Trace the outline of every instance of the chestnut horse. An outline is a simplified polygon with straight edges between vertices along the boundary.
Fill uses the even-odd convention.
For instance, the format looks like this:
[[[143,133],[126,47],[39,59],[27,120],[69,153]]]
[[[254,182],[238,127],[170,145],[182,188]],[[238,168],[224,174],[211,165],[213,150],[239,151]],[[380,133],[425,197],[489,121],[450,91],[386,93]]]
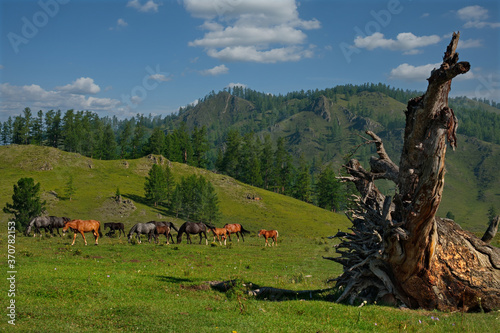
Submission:
[[[84,233],[87,232],[93,232],[95,239],[95,245],[98,245],[98,239],[102,234],[100,228],[100,222],[95,220],[76,220],[72,220],[65,223],[63,229],[63,237],[67,231],[70,227],[74,232],[74,236],[73,241],[71,245],[74,245],[78,231],[81,234],[85,242],[85,246],[87,243]]]
[[[226,245],[226,240],[228,232],[226,228],[222,228],[210,227],[208,228],[212,231],[214,238],[214,243],[215,241],[216,236],[218,240],[220,244],[221,245],[222,245],[221,241],[221,237],[224,241],[224,245]]]
[[[276,247],[277,245],[277,238],[279,235],[278,231],[276,230],[268,230],[270,231],[263,229],[260,230],[258,235],[259,237],[263,235],[265,238],[265,246],[272,246],[276,243]],[[270,245],[268,243],[268,238],[272,238],[272,244]]]
[[[233,233],[235,233],[238,239],[238,243],[239,241],[239,234],[240,234],[244,242],[244,238],[243,234],[246,233],[250,233],[250,231],[244,229],[241,224],[227,224],[223,227],[228,230],[227,231],[229,240],[231,241],[231,239],[230,235]]]

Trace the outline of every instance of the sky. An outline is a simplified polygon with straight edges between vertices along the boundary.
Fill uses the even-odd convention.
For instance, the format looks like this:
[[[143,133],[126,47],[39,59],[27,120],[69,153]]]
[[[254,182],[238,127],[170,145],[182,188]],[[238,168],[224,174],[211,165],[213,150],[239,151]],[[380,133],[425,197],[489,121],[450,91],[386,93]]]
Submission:
[[[451,96],[465,96],[500,101],[500,6],[498,1],[448,1],[388,0],[381,1],[289,0],[104,0],[0,0],[0,121],[20,114],[28,106],[34,115],[40,110],[89,110],[103,116],[129,118],[138,114],[166,116],[214,91],[237,85],[272,94],[285,94],[292,91],[323,89],[345,84],[384,83],[398,88],[425,91],[431,70],[438,67],[453,32],[460,31],[459,60],[471,62],[471,71],[453,80]]]

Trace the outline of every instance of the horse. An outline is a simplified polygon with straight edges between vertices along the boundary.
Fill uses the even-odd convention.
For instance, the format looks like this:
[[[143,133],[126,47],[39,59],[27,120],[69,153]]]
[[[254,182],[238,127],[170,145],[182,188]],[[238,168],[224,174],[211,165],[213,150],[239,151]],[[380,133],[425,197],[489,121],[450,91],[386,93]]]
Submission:
[[[95,238],[95,245],[98,245],[98,238],[103,236],[100,229],[100,222],[95,220],[81,220],[77,219],[66,222],[63,228],[63,237],[67,231],[70,227],[74,232],[74,236],[73,241],[71,245],[74,245],[78,231],[82,236],[84,240],[86,246],[87,242],[84,233],[92,231]]]
[[[229,236],[233,233],[235,233],[238,239],[238,243],[239,241],[239,233],[241,236],[243,241],[244,241],[244,237],[243,234],[246,233],[250,233],[250,231],[244,229],[242,225],[240,224],[227,224],[223,226],[228,232],[228,237],[231,242],[231,237]]]
[[[124,224],[122,223],[104,223],[104,230],[106,230],[106,228],[109,228],[110,230],[106,235],[110,237],[114,234],[117,229],[119,232],[119,237],[121,237],[121,235],[122,231],[125,237]]]
[[[71,220],[71,219],[67,217],[63,217],[49,216],[50,220],[50,224],[51,234],[53,234],[53,229],[55,228],[58,234],[59,235],[60,235],[59,230],[59,228],[63,228],[65,223]]]
[[[172,237],[170,234],[170,227],[167,225],[156,225],[156,227],[154,235],[155,239],[155,243],[158,243],[158,239],[159,235],[164,234],[166,238],[167,242],[166,240],[167,246],[169,243],[170,245],[168,236]]]
[[[40,235],[40,238],[42,235],[40,229],[40,228],[44,228],[47,235],[47,230],[51,230],[51,222],[49,217],[45,216],[34,217],[30,222],[26,230],[25,231],[25,235],[28,236],[33,228],[34,237],[37,237],[36,236],[37,231]]]
[[[270,230],[260,229],[258,235],[259,237],[263,235],[265,238],[265,246],[268,246],[268,238],[272,238],[272,244],[269,246],[273,246],[276,242],[276,247],[277,245],[277,239],[279,235],[278,231],[276,230]]]
[[[202,233],[205,237],[206,241],[206,245],[208,245],[208,241],[206,233],[207,227],[204,223],[200,222],[199,223],[191,222],[185,222],[179,229],[177,239],[177,244],[181,243],[182,239],[182,234],[186,232],[187,238],[187,244],[192,243],[190,236],[190,234],[199,234],[200,236],[200,240],[199,244],[201,244],[202,238]]]
[[[216,236],[218,240],[220,245],[222,245],[220,238],[222,238],[224,241],[224,245],[226,245],[226,241],[227,235],[228,234],[227,229],[223,228],[209,227],[210,231],[212,231],[214,238],[214,243],[215,241]]]
[[[146,223],[138,223],[133,226],[129,232],[128,236],[129,242],[131,241],[133,233],[136,233],[136,239],[137,237],[139,243],[141,243],[141,237],[140,239],[141,234],[147,234],[149,243],[151,243],[151,240],[154,234],[155,229],[155,225],[154,224]]]
[[[173,229],[177,232],[178,232],[178,230],[172,222],[167,222],[166,222],[151,221],[146,223],[149,223],[154,224],[156,227],[161,226],[169,227],[170,229],[168,235],[165,236],[169,237],[173,244],[174,243],[175,243],[172,235],[170,231]],[[167,239],[167,244],[169,244],[168,239],[168,238]],[[155,237],[157,236],[155,233]],[[159,233],[162,234],[164,233]]]

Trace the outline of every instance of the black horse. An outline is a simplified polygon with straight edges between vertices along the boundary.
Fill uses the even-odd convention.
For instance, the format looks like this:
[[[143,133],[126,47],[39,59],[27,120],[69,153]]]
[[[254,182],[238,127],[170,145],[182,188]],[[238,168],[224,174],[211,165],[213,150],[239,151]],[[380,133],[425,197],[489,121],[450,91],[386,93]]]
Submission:
[[[177,244],[181,243],[182,239],[182,234],[186,232],[187,238],[187,244],[192,243],[190,236],[190,234],[199,234],[200,236],[200,240],[199,244],[201,244],[202,238],[202,233],[204,236],[206,241],[206,245],[208,245],[208,241],[206,233],[208,228],[205,224],[201,222],[197,223],[193,222],[185,222],[179,229],[177,239]]]
[[[60,237],[61,235],[59,232],[59,228],[63,228],[65,223],[71,220],[70,218],[66,217],[49,216],[50,222],[50,228],[51,234],[55,234],[53,232],[54,227]]]
[[[108,228],[111,230],[105,234],[110,237],[115,234],[115,231],[118,230],[119,232],[119,237],[121,237],[121,231],[125,237],[124,224],[122,223],[104,223],[104,229],[105,231],[107,227]]]
[[[179,231],[172,222],[165,222],[151,221],[146,223],[153,224],[158,228],[158,227],[168,227],[174,230],[177,232],[179,232]],[[170,231],[168,234],[169,237],[173,244],[174,242],[173,237]],[[155,235],[154,235],[157,242],[158,236],[158,229],[155,231]],[[168,236],[167,238],[167,243],[168,241]]]

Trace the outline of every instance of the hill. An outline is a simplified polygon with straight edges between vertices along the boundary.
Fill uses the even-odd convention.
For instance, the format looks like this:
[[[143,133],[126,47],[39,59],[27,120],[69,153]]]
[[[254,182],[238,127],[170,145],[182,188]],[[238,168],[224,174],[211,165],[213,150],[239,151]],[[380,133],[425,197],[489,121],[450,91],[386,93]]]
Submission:
[[[87,219],[96,219],[102,222],[124,222],[127,230],[135,223],[153,220],[171,220],[179,227],[183,221],[172,216],[163,208],[156,208],[147,204],[144,199],[144,187],[145,177],[155,161],[170,163],[176,181],[191,174],[202,175],[214,185],[219,199],[222,216],[216,226],[221,226],[226,223],[240,223],[253,232],[257,232],[260,228],[277,228],[284,234],[326,236],[333,234],[338,228],[345,229],[348,221],[343,215],[329,212],[298,200],[241,183],[228,176],[216,174],[206,170],[190,167],[184,164],[170,162],[160,156],[150,156],[133,160],[118,160],[102,161],[48,147],[8,145],[0,147],[0,172],[2,176],[0,183],[0,206],[4,207],[6,202],[10,202],[14,184],[22,177],[32,177],[36,182],[41,182],[42,198],[47,201],[47,210],[50,215]],[[63,199],[64,188],[72,174],[76,192],[72,201]],[[113,198],[118,187],[125,201],[118,204]],[[0,221],[5,222],[10,217],[1,212]],[[256,196],[263,200],[252,200]]]
[[[222,92],[208,96],[197,105],[182,112],[166,128],[174,128],[184,121],[189,129],[206,125],[211,151],[208,156],[216,157],[216,150],[224,147],[225,135],[231,130],[236,130],[242,134],[253,133],[261,139],[269,135],[274,143],[280,138],[284,138],[288,149],[297,163],[302,155],[310,166],[313,162],[320,166],[332,163],[337,171],[346,160],[354,157],[367,167],[370,157],[376,154],[374,145],[363,145],[366,130],[374,131],[382,138],[387,151],[393,160],[398,163],[401,150],[405,120],[406,101],[419,93],[388,89],[382,86],[373,88],[354,86],[314,92],[291,93],[285,96],[274,96],[247,91]],[[447,172],[445,189],[439,215],[444,217],[448,213],[454,215],[457,222],[465,228],[478,233],[485,231],[487,220],[487,211],[492,207],[500,207],[500,179],[495,166],[500,163],[500,150],[497,125],[498,109],[487,104],[465,98],[453,98],[450,102],[459,120],[458,150],[453,152],[450,148],[446,160]],[[378,184],[386,194],[394,190],[394,185],[386,182]]]

